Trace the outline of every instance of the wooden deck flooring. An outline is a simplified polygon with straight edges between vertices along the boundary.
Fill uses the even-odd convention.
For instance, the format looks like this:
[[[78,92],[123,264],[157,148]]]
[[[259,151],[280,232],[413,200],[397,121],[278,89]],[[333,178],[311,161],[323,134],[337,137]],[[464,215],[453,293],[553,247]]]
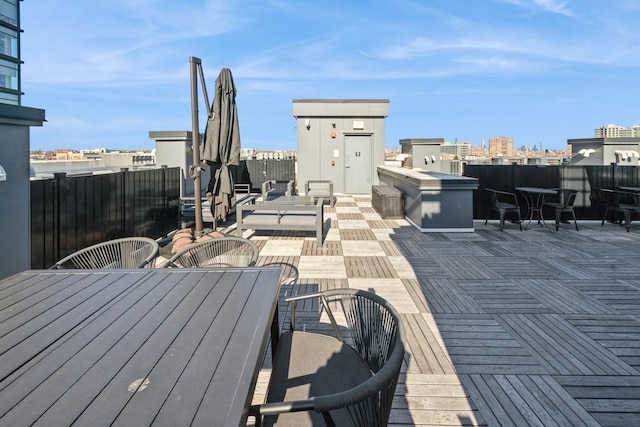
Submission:
[[[580,426],[584,425],[625,426],[640,425],[640,223],[632,223],[631,232],[613,223],[581,223],[579,232],[571,225],[562,225],[558,233],[534,225],[522,233],[516,225],[507,223],[502,233],[497,222],[475,222],[475,233],[421,233],[404,220],[383,220],[372,210],[370,197],[338,196],[335,208],[326,207],[325,214],[330,221],[323,247],[317,247],[314,236],[297,233],[246,234],[261,247],[260,265],[278,262],[288,266],[283,294],[311,292],[336,287],[350,287],[372,290],[390,301],[402,315],[406,331],[407,351],[389,425]],[[266,360],[256,392],[255,401],[263,399],[271,361]]]

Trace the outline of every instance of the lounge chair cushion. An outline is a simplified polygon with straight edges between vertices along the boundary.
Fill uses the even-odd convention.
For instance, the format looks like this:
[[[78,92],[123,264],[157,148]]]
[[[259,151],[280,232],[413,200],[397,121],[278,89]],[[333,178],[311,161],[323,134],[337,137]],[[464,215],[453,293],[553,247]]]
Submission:
[[[364,361],[354,349],[331,336],[296,331],[283,333],[280,339],[272,373],[271,382],[267,402],[278,402],[307,399],[311,397],[337,393],[353,388],[370,378],[373,374]],[[307,412],[297,412],[265,417],[263,425],[291,426],[324,425],[322,415],[312,411]],[[348,426],[353,424],[344,408],[331,413],[337,426]]]

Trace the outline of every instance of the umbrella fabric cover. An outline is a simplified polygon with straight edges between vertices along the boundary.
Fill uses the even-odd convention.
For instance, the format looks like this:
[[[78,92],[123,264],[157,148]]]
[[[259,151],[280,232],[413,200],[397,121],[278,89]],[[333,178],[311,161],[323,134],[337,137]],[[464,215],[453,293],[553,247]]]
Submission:
[[[202,159],[213,166],[210,183],[207,188],[207,196],[214,198],[211,202],[211,211],[215,219],[225,221],[232,206],[233,191],[234,185],[230,165],[239,165],[240,151],[240,136],[236,104],[235,100],[236,90],[231,72],[228,68],[223,68],[216,80],[214,98],[211,111],[212,115],[207,122],[202,150]]]

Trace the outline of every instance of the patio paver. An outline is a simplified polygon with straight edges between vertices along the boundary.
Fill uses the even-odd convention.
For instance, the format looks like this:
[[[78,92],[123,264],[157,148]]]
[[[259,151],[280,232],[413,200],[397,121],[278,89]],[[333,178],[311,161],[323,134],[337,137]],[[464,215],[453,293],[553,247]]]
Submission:
[[[475,233],[420,233],[405,220],[381,219],[371,207],[369,195],[338,195],[336,207],[324,209],[331,223],[322,247],[316,246],[312,235],[276,232],[248,238],[266,239],[258,265],[278,261],[295,263],[299,276],[296,284],[284,286],[287,295],[341,287],[368,288],[388,299],[400,311],[407,330],[407,351],[389,425],[478,425],[586,425],[627,426],[640,424],[640,225],[632,223],[630,232],[615,224],[582,221],[578,233],[572,225],[561,224],[559,233],[535,226],[523,232],[508,222],[501,233],[497,221],[475,221]],[[264,397],[271,364],[267,357],[254,398],[256,402]]]

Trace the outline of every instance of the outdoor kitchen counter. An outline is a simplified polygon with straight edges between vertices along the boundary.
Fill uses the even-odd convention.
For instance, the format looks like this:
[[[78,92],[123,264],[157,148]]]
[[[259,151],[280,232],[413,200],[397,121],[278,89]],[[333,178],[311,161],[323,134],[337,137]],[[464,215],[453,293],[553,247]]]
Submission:
[[[473,190],[478,189],[478,179],[417,169],[381,166],[377,167],[380,182],[400,190],[404,196],[404,210],[406,219],[423,232],[473,232]]]

